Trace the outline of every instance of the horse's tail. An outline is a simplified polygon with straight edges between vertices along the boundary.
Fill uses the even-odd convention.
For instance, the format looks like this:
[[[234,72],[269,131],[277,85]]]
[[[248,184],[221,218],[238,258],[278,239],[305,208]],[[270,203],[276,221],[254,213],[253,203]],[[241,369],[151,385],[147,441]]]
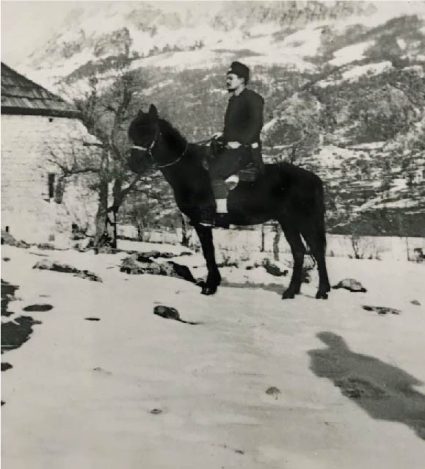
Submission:
[[[322,244],[326,244],[325,227],[325,215],[326,211],[325,202],[325,195],[323,183],[320,177],[310,171],[285,162],[281,162],[274,166],[275,170],[279,175],[279,183],[284,188],[288,188],[291,193],[296,194],[295,198],[302,202],[300,206],[309,207],[304,213],[313,223]]]

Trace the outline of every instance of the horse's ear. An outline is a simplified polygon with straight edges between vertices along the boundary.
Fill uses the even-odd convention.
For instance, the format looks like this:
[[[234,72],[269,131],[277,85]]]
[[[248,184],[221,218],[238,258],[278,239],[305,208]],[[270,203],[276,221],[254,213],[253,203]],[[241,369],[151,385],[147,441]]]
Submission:
[[[156,118],[158,118],[158,112],[156,107],[154,106],[156,105],[151,104],[149,108],[149,112],[148,113],[151,117]]]

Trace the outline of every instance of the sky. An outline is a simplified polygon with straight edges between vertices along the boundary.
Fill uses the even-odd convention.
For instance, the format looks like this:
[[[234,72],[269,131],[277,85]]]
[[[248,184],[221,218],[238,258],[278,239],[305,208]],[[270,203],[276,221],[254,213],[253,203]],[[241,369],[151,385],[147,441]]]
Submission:
[[[21,1],[1,1],[1,37],[2,43],[1,52],[3,61],[11,65],[25,57],[33,48],[36,43],[44,42],[56,27],[61,24],[68,12],[77,6],[79,2],[43,2]]]
[[[89,8],[95,3],[101,7],[102,1],[95,2],[82,0],[78,1],[5,1],[1,0],[1,50],[2,60],[11,66],[16,66],[34,50],[35,46],[43,44],[53,32],[59,28],[68,13],[75,8]],[[391,2],[377,2],[384,8],[389,8],[407,12],[415,9],[419,3],[425,8],[425,2],[409,2],[405,1]],[[175,1],[169,2],[156,2],[155,3],[165,9],[187,8],[190,3]],[[205,7],[209,8],[212,2],[204,1]]]

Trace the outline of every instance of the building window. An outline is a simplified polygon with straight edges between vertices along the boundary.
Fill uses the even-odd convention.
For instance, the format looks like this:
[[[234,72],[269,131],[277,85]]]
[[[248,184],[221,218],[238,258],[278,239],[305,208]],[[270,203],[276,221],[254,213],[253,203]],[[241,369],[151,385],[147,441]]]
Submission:
[[[54,198],[55,192],[55,174],[53,173],[48,173],[48,196],[49,200],[53,198]]]
[[[61,204],[63,200],[63,198],[65,187],[65,180],[63,177],[59,177],[55,186],[55,190],[54,199],[57,204]]]

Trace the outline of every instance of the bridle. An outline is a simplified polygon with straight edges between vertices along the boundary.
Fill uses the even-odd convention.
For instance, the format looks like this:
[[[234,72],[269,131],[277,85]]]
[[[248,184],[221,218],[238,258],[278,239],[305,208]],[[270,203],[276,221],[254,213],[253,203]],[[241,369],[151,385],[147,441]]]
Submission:
[[[161,169],[172,166],[180,162],[181,159],[183,158],[187,151],[189,143],[187,141],[184,149],[180,156],[175,159],[169,163],[160,165],[156,161],[152,152],[159,139],[161,135],[159,128],[157,128],[154,138],[149,146],[150,147],[144,147],[140,145],[133,145],[129,148],[140,150],[147,152],[148,156],[149,156],[154,167]]]

